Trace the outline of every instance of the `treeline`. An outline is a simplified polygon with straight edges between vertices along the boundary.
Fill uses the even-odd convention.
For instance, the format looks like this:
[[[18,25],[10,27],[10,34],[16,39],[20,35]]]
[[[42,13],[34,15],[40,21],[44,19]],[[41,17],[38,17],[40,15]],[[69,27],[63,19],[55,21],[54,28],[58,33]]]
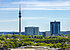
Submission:
[[[45,46],[57,48],[70,48],[70,44],[66,44],[70,42],[70,39],[68,34],[67,36],[69,37],[63,37],[57,36],[59,37],[52,37],[54,36],[50,37],[44,37],[41,35],[35,35],[31,36],[19,35],[4,35],[0,36],[0,44],[4,44],[0,47],[7,48],[15,48],[23,46]]]

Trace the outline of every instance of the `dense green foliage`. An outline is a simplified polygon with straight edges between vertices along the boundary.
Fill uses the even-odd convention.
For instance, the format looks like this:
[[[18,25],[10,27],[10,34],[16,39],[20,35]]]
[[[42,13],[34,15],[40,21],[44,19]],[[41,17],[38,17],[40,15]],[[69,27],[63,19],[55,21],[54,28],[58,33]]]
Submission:
[[[3,35],[1,36],[0,37],[0,44],[2,44],[4,45],[0,47],[7,48],[15,48],[23,46],[47,46],[57,48],[70,48],[70,44],[66,44],[69,43],[70,41],[70,35],[65,35],[69,37],[59,37],[61,36],[55,37],[43,37],[40,35],[39,35],[34,36],[36,35],[32,36],[18,35]],[[68,43],[66,43],[66,42],[67,42]]]

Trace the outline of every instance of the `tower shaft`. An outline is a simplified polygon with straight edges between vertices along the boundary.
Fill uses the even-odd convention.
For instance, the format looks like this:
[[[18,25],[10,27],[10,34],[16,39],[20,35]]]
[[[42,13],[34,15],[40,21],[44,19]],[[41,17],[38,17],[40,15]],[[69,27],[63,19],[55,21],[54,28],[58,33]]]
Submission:
[[[21,35],[21,18],[19,18],[19,35]]]
[[[21,35],[21,6],[19,9],[19,35]]]

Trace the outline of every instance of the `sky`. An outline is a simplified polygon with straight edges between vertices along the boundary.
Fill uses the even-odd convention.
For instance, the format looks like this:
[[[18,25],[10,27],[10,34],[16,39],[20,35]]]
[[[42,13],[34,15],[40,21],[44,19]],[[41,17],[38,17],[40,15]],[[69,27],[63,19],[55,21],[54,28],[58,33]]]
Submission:
[[[18,28],[19,24],[18,26],[19,22],[18,24],[19,19],[18,21],[19,11],[19,5],[21,5],[21,9],[22,13],[21,16],[22,14],[22,32],[25,31],[25,27],[39,27],[39,31],[50,31],[50,22],[52,22],[56,20],[56,21],[60,21],[61,22],[60,27],[61,27],[61,31],[70,31],[70,22],[69,24],[70,20],[70,0],[0,0],[0,32],[4,31],[5,33],[5,31],[8,32],[17,32],[15,31],[19,32],[18,31],[19,26]]]

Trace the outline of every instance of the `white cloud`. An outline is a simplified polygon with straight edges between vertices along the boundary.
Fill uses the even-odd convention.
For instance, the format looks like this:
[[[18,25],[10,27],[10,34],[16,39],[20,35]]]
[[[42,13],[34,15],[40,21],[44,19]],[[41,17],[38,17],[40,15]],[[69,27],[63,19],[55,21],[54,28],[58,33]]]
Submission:
[[[32,20],[39,19],[43,19],[43,17],[22,17],[22,21],[23,19],[26,20]],[[19,20],[17,19],[13,19],[9,20],[0,20],[0,22],[17,22]]]
[[[22,17],[22,20],[37,20],[41,19],[39,20],[43,19],[41,20],[46,20],[46,19],[50,21],[52,20],[56,20],[56,19],[58,20],[56,21],[65,20],[70,20],[70,18],[64,18],[63,20],[63,17],[61,18],[55,18],[51,17],[53,18],[49,17]],[[19,20],[17,19],[13,19],[9,20],[0,20],[0,22],[17,22]],[[51,19],[50,20],[50,18],[51,18]]]
[[[26,20],[31,19],[29,20],[33,19],[31,20],[38,19],[43,19],[43,17],[22,17],[22,19]]]
[[[6,27],[8,28],[0,28],[0,32],[18,32],[18,30],[16,29],[12,29],[9,27],[10,28]]]
[[[49,2],[47,1],[47,2],[44,2],[44,1],[42,2],[41,1],[33,1],[32,3],[31,1],[19,1],[19,2],[13,2],[10,4],[11,5],[11,8],[9,8],[10,6],[8,6],[9,4],[8,5],[6,5],[6,7],[8,7],[8,8],[0,8],[0,10],[10,10],[11,11],[11,10],[18,10],[18,8],[14,8],[14,7],[17,7],[20,4],[22,5],[22,10],[70,10],[70,1],[66,1],[66,2],[65,1],[61,1],[61,2],[52,2],[52,1],[49,1]],[[3,5],[5,7],[5,6]],[[15,6],[13,7],[13,6]]]
[[[11,4],[21,4],[22,6],[22,10],[70,10],[70,2],[66,1],[68,2],[27,2],[21,1],[19,2],[14,2]],[[0,10],[11,10],[9,11],[14,10],[18,10],[20,8],[0,8]]]
[[[54,7],[50,8],[22,8],[22,10],[70,10],[70,7],[60,7],[62,8],[57,7]],[[18,10],[18,8],[0,8],[0,10],[7,10],[11,11]]]
[[[20,4],[27,5],[40,6],[70,6],[70,1],[68,2],[69,1],[65,2],[50,2],[52,1],[48,2],[29,2],[21,1],[19,2],[14,2],[11,4]]]
[[[0,8],[0,10],[18,10],[18,8]]]
[[[0,22],[14,22],[19,21],[15,19],[13,20],[0,20]]]
[[[11,4],[21,4],[23,6],[21,7],[25,7],[21,9],[26,10],[70,10],[70,1],[66,1],[65,3],[65,1],[57,2],[50,2],[52,1],[48,2],[38,2],[40,1],[33,2],[29,2],[22,1],[18,2],[14,2]]]

